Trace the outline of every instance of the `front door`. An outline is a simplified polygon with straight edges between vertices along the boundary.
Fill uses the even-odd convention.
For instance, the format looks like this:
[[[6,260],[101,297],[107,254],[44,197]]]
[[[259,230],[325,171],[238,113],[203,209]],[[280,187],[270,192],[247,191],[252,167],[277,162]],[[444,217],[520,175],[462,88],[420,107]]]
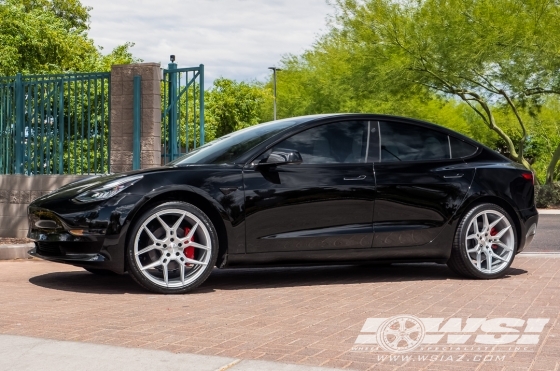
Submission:
[[[396,122],[380,122],[380,160],[374,163],[377,188],[374,217],[375,238],[372,247],[398,247],[421,246],[435,239],[458,209],[465,197],[474,176],[474,169],[470,168],[461,157],[474,153],[477,149],[445,133],[420,126]]]
[[[370,136],[377,135],[377,127],[366,121],[347,121],[320,125],[305,130],[279,143],[256,159],[265,159],[275,149],[298,151],[303,159],[303,163],[269,166],[247,165],[244,171],[244,180],[246,215],[246,237],[248,253],[299,251],[357,248],[371,248],[373,234],[373,211],[375,187],[372,159],[368,156]]]

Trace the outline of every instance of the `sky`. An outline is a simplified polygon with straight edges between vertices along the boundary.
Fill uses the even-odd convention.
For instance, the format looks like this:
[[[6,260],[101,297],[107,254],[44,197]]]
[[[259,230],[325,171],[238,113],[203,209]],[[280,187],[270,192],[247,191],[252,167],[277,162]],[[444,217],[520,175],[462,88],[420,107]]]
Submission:
[[[128,41],[135,43],[133,55],[147,62],[159,62],[165,67],[169,61],[169,55],[174,54],[179,67],[205,65],[206,83],[211,84],[213,80],[221,76],[233,79],[247,81],[257,80],[264,81],[270,74],[268,67],[277,66],[283,55],[301,53],[312,45],[315,39],[326,30],[327,15],[333,12],[325,0],[120,0],[81,0],[84,5],[92,7],[90,35],[98,46],[102,46],[107,53],[115,47]]]

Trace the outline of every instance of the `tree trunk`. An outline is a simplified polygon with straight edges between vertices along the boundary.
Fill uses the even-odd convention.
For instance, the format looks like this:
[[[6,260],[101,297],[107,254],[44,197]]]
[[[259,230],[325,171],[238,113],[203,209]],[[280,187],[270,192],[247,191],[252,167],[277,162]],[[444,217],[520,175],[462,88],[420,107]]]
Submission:
[[[554,175],[557,165],[557,164],[560,159],[560,145],[559,145],[553,154],[553,155],[547,169],[546,176],[546,184],[552,184],[554,181]]]

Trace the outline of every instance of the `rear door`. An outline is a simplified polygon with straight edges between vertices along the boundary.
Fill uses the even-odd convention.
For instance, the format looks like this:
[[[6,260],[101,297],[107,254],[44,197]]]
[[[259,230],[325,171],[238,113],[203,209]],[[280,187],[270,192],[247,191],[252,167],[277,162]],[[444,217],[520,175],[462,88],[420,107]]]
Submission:
[[[373,170],[373,160],[368,156],[370,135],[377,135],[377,129],[369,121],[341,121],[313,127],[294,135],[278,144],[257,159],[266,158],[274,148],[299,151],[303,159],[303,163],[260,167],[249,165],[244,169],[244,180],[246,215],[246,237],[248,253],[299,251],[310,251],[352,248],[371,248],[373,236],[373,213],[375,186]]]
[[[462,159],[467,152],[474,153],[477,149],[443,132],[417,125],[400,122],[387,121],[379,123],[379,131],[380,151],[379,160],[374,163],[377,187],[374,215],[374,224],[375,236],[372,247],[390,247],[421,246],[431,241],[444,229],[463,201],[474,176],[474,169],[470,168]]]

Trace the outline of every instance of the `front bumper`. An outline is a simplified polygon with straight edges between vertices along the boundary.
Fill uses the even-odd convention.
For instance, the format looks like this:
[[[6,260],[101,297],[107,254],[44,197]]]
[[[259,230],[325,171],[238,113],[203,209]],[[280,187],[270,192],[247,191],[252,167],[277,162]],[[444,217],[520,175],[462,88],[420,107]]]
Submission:
[[[122,273],[123,270],[118,268],[108,252],[103,248],[103,240],[91,241],[80,241],[70,240],[60,241],[61,238],[67,238],[65,234],[59,235],[51,235],[51,240],[41,240],[35,241],[35,248],[31,249],[28,254],[35,257],[50,261],[69,264],[81,267],[87,268],[104,269]]]
[[[47,260],[65,263],[71,263],[73,262],[78,263],[82,262],[85,263],[101,263],[106,261],[106,259],[103,255],[99,254],[76,254],[54,255],[46,253],[39,248],[36,242],[36,247],[28,251],[28,254],[35,257]]]
[[[129,224],[128,216],[143,196],[124,193],[106,202],[78,205],[70,204],[65,202],[61,205],[43,205],[41,201],[36,201],[30,205],[28,209],[29,227],[28,238],[35,240],[35,248],[29,254],[43,259],[85,267],[110,270],[119,273],[124,273],[126,269],[125,260],[125,245],[127,232]]]
[[[53,239],[50,240],[40,239],[35,241],[35,249],[40,256],[63,259],[79,256],[94,256],[99,255],[103,256],[102,252],[103,246],[103,240],[99,241],[67,240],[62,241]]]

